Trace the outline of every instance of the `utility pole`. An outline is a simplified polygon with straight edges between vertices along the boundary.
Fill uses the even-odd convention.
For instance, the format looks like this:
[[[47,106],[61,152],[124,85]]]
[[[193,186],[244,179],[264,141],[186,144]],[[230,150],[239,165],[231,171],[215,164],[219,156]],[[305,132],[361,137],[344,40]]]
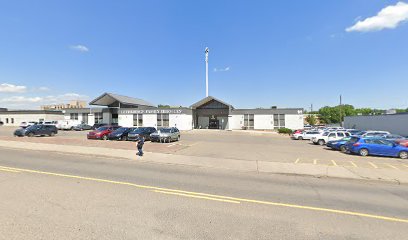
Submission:
[[[340,93],[340,109],[339,107],[340,111],[340,125],[342,128],[342,96]]]
[[[209,88],[208,84],[209,86],[208,81],[208,61],[209,49],[207,46],[205,49],[205,54],[206,70],[206,97],[210,96],[209,95],[209,90],[207,89]]]
[[[313,112],[313,104],[311,104],[311,112]]]

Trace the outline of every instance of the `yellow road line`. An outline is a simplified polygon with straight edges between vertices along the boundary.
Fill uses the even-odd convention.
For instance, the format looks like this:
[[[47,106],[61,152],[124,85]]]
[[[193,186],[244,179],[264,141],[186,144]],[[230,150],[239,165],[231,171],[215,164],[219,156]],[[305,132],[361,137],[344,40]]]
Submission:
[[[317,163],[317,159],[314,159],[313,162],[314,165],[318,164]]]
[[[19,173],[20,171],[8,169],[0,168],[0,171],[11,172],[15,173]]]
[[[398,170],[400,169],[390,164],[386,163],[384,163],[385,165],[397,170]]]
[[[295,164],[298,164],[300,160],[298,157],[295,162]]]
[[[283,203],[240,198],[210,194],[195,192],[172,189],[151,186],[135,184],[133,183],[117,181],[88,177],[64,174],[49,172],[26,169],[12,168],[4,166],[0,166],[1,168],[30,173],[42,174],[45,175],[62,177],[74,179],[78,179],[98,182],[115,184],[120,185],[130,186],[143,189],[155,190],[160,191],[170,192],[187,194],[203,196],[215,198],[219,198],[236,201],[243,202],[277,206],[291,208],[325,212],[339,214],[344,215],[355,216],[387,221],[395,222],[408,223],[408,219],[404,219],[400,218],[383,216],[379,215],[369,214],[358,212],[349,211],[317,207]]]
[[[223,202],[234,203],[239,204],[241,202],[237,201],[224,199],[208,197],[199,195],[184,194],[184,193],[171,192],[158,190],[153,190],[154,192],[166,194],[181,196],[194,198],[210,200]]]
[[[352,165],[354,167],[358,167],[353,161],[349,161]]]
[[[334,166],[338,166],[336,162],[333,160],[330,161],[332,162]]]
[[[371,162],[368,162],[373,168],[378,169],[378,166]]]

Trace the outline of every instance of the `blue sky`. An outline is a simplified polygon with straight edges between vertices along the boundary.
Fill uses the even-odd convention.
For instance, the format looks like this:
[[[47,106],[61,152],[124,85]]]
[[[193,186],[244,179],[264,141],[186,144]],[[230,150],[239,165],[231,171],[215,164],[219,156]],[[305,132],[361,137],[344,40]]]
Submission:
[[[403,21],[408,19],[404,2],[385,0],[353,0],[331,1],[318,0],[268,1],[154,1],[40,1],[0,0],[0,106],[12,108],[35,108],[42,104],[66,101],[77,98],[91,100],[104,92],[111,92],[141,98],[154,103],[187,106],[205,97],[205,73],[204,50],[207,45],[210,49],[210,94],[240,108],[267,107],[274,105],[281,107],[303,107],[308,109],[312,102],[315,109],[322,106],[337,104],[342,93],[344,102],[359,107],[396,108],[407,108],[408,66],[408,24]],[[380,10],[392,11],[391,19],[381,19]]]

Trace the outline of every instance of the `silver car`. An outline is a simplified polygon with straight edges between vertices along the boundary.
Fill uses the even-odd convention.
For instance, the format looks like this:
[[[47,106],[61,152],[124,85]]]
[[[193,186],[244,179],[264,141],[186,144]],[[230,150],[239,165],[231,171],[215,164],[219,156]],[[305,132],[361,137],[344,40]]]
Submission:
[[[178,141],[180,138],[180,132],[177,128],[173,127],[171,128],[162,128],[151,134],[150,133],[150,138],[152,142],[167,142],[169,143],[173,141]]]

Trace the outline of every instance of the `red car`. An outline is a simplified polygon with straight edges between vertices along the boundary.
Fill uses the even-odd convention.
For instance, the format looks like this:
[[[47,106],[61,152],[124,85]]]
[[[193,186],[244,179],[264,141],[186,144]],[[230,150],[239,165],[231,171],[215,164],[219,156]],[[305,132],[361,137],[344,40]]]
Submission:
[[[101,139],[106,140],[108,139],[108,135],[112,132],[121,127],[119,126],[103,126],[98,128],[94,131],[92,131],[87,134],[87,139]]]
[[[395,142],[403,146],[408,147],[408,139],[397,139],[399,140],[395,140]]]

